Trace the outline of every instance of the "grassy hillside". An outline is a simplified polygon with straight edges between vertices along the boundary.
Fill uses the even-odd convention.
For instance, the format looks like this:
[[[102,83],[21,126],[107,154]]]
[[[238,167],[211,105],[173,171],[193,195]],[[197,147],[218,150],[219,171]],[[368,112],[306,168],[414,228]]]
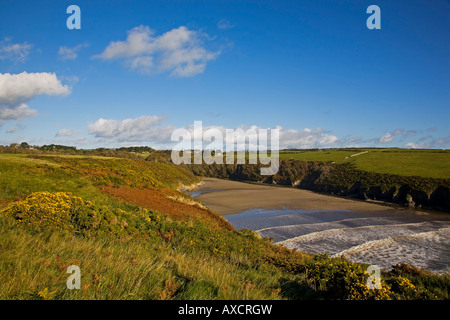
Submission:
[[[311,256],[271,244],[271,239],[262,239],[250,230],[235,231],[227,221],[198,202],[177,191],[178,186],[197,183],[199,179],[182,168],[168,164],[147,162],[137,159],[90,157],[4,155],[0,156],[0,279],[0,299],[308,299],[448,299],[450,280],[449,276],[437,276],[425,271],[406,266],[399,266],[382,274],[382,290],[369,290],[365,284],[368,277],[366,265],[351,263],[343,258],[330,258],[325,255]],[[72,264],[80,266],[82,277],[80,290],[66,289],[67,267]]]
[[[0,154],[1,185],[2,191],[0,201],[25,196],[34,191],[67,191],[78,193],[82,196],[104,198],[98,188],[94,186],[127,186],[139,188],[163,188],[174,189],[182,185],[190,185],[200,182],[199,178],[184,170],[168,164],[147,162],[139,160],[108,157],[91,157],[63,155],[59,156],[25,155]]]
[[[291,159],[307,161],[325,161],[334,162],[338,164],[349,163],[354,163],[357,169],[376,173],[406,176],[418,176],[426,178],[446,179],[450,179],[450,150],[417,150],[391,148],[387,149],[332,149],[310,150],[284,150],[280,152],[280,159]]]

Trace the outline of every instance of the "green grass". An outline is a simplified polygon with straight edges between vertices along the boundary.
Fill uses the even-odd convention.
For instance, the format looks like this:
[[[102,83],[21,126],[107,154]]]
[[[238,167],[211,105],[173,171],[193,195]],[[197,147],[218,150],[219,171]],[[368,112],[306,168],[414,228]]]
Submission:
[[[191,182],[197,179],[183,169],[160,163],[150,163],[139,160],[74,157],[31,157],[0,155],[0,299],[309,299],[366,299],[381,298],[404,299],[449,299],[450,277],[436,275],[413,268],[398,269],[397,273],[383,272],[383,291],[369,291],[364,285],[368,275],[364,273],[366,265],[353,263],[341,258],[330,258],[326,255],[312,256],[271,244],[270,239],[262,239],[246,229],[240,232],[223,228],[213,228],[205,222],[178,221],[163,213],[123,203],[100,192],[97,186],[105,183],[140,188],[153,182],[159,188],[175,188],[178,184]],[[41,191],[54,192],[72,192],[74,196],[82,197],[64,218],[70,228],[61,228],[50,219],[41,224],[38,219],[46,217],[61,203],[58,197],[48,197],[50,203],[36,198],[23,199],[32,193]],[[81,268],[81,290],[66,289],[67,267],[73,264]],[[21,199],[22,206],[10,204]],[[37,199],[37,203],[30,203],[31,199]],[[25,217],[31,217],[28,225]]]
[[[307,161],[328,161],[332,162],[333,161],[338,163],[343,162],[345,158],[357,152],[353,151],[343,150],[332,150],[322,149],[324,150],[308,151],[280,151],[280,159],[289,159]]]
[[[34,158],[30,158],[27,154],[1,154],[0,152],[0,161],[8,162],[6,161],[8,161],[16,163],[21,163],[34,165],[33,164],[43,165],[47,165],[53,167],[57,167],[61,166],[53,162]]]
[[[280,152],[280,159],[292,159],[308,161],[328,161],[340,164],[348,162],[354,163],[357,169],[379,173],[388,174],[393,174],[405,176],[418,176],[427,178],[450,179],[450,150],[421,150],[399,149],[390,149],[326,149],[310,151],[284,151]],[[350,156],[365,151],[369,152],[353,157]]]
[[[66,222],[70,224],[82,223],[75,235],[48,225],[18,227],[16,220],[0,215],[0,299],[40,299],[48,293],[54,299],[268,299],[281,299],[274,290],[278,288],[280,279],[287,276],[283,271],[273,266],[259,263],[246,255],[253,255],[257,252],[274,252],[269,243],[261,240],[257,243],[250,237],[226,230],[213,230],[201,223],[183,223],[174,221],[162,213],[152,212],[149,221],[136,217],[134,212],[141,212],[139,207],[124,204],[100,192],[96,185],[99,181],[79,170],[88,168],[107,172],[120,171],[122,178],[137,186],[148,178],[159,179],[158,186],[172,187],[179,182],[190,182],[184,169],[174,169],[170,166],[126,159],[101,159],[81,157],[58,157],[27,158],[23,155],[0,155],[0,183],[2,207],[13,201],[23,199],[31,193],[43,191],[53,192],[66,191],[95,203],[93,215],[84,210],[83,218]],[[79,265],[82,270],[84,290],[67,290],[65,283],[68,276],[65,272],[69,263]],[[118,227],[117,221],[127,221],[126,228]],[[93,224],[98,217],[103,221],[94,229]]]
[[[43,191],[56,192],[60,191],[71,192],[87,200],[98,202],[108,202],[109,198],[101,193],[99,189],[95,187],[90,179],[82,175],[67,170],[60,164],[47,160],[22,157],[25,155],[1,155],[0,156],[0,209],[5,203],[23,198],[34,192]]]
[[[7,201],[21,199],[34,192],[43,191],[55,192],[60,191],[70,192],[87,200],[103,202],[108,202],[107,197],[95,186],[108,184],[119,185],[130,185],[136,187],[152,186],[156,187],[175,188],[182,184],[190,185],[201,180],[183,169],[166,164],[149,162],[138,160],[89,156],[28,156],[21,154],[16,155],[6,154],[0,154],[0,207]]]
[[[14,222],[0,218],[0,235],[2,240],[0,244],[0,274],[2,278],[0,285],[0,299],[42,299],[39,293],[46,289],[54,294],[53,299],[232,299],[274,299],[281,298],[271,292],[278,287],[282,272],[273,267],[263,266],[257,270],[238,266],[241,261],[234,263],[224,263],[223,257],[216,257],[207,251],[185,252],[173,248],[171,243],[136,240],[125,242],[108,237],[100,238],[82,238],[55,231],[32,234],[16,227]],[[66,281],[69,276],[66,272],[68,266],[73,264],[80,266],[82,290],[67,290]]]

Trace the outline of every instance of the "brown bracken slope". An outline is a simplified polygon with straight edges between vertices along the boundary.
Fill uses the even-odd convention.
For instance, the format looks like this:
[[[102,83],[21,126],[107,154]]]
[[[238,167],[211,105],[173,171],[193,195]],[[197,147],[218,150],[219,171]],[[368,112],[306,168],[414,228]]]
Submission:
[[[105,193],[116,197],[127,203],[145,207],[149,209],[158,211],[166,214],[175,220],[182,221],[198,221],[207,223],[210,227],[225,228],[229,230],[235,230],[229,222],[221,216],[198,203],[179,192],[167,189],[145,188],[117,187],[101,186],[99,188]]]

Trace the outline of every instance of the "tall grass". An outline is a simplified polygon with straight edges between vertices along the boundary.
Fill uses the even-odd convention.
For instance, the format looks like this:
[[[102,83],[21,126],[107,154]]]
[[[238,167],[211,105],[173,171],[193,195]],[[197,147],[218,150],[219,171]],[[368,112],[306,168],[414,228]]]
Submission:
[[[233,229],[212,227],[207,221],[177,220],[161,212],[123,203],[104,194],[97,187],[97,183],[111,183],[112,188],[119,182],[111,180],[110,176],[118,175],[128,187],[143,188],[150,178],[155,180],[160,188],[173,188],[179,184],[191,181],[190,173],[172,166],[165,172],[166,165],[140,163],[136,160],[116,159],[112,162],[102,159],[67,158],[51,157],[34,159],[9,157],[0,158],[0,299],[299,299],[312,298],[357,299],[389,298],[400,299],[448,299],[450,280],[449,276],[437,276],[410,267],[384,273],[386,286],[382,294],[368,291],[364,285],[368,275],[364,273],[364,265],[351,263],[343,259],[332,259],[326,256],[314,257],[271,244],[270,239],[261,239],[247,230],[239,232]],[[66,272],[69,265],[78,265],[81,270],[81,289],[67,290],[66,281],[69,276]],[[41,225],[37,219],[55,211],[71,228],[58,228],[50,222]],[[73,198],[51,194],[59,191],[68,192],[83,199],[78,201]],[[73,201],[73,207],[68,211],[58,209],[60,203]],[[31,193],[45,191],[41,196],[28,197]],[[114,172],[113,163],[118,164],[122,171]],[[104,174],[100,178],[93,173]]]
[[[52,230],[34,234],[17,227],[14,221],[3,217],[0,221],[0,272],[0,299],[43,299],[42,292],[46,287],[54,299],[270,299],[279,298],[276,289],[282,272],[273,267],[267,266],[258,269],[245,267],[238,263],[227,263],[224,257],[218,257],[204,250],[188,252],[174,248],[170,243],[139,240],[134,239],[126,242],[109,237],[84,238]],[[66,272],[68,266],[74,264],[81,268],[81,290],[68,290],[65,282],[69,276]]]

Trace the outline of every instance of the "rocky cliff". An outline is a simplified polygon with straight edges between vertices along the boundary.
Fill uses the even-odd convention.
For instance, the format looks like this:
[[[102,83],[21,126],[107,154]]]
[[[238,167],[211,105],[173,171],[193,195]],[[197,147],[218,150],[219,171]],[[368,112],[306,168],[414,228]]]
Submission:
[[[384,201],[412,207],[419,207],[450,212],[450,179],[436,179],[413,176],[402,176],[362,171],[357,169],[351,163],[341,164],[334,164],[326,162],[308,162],[297,160],[281,160],[278,174],[271,176],[264,176],[260,175],[261,164],[255,165],[244,164],[222,165],[217,164],[207,165],[183,165],[196,175],[230,179],[240,181],[246,181],[289,186],[330,194],[352,198]]]

